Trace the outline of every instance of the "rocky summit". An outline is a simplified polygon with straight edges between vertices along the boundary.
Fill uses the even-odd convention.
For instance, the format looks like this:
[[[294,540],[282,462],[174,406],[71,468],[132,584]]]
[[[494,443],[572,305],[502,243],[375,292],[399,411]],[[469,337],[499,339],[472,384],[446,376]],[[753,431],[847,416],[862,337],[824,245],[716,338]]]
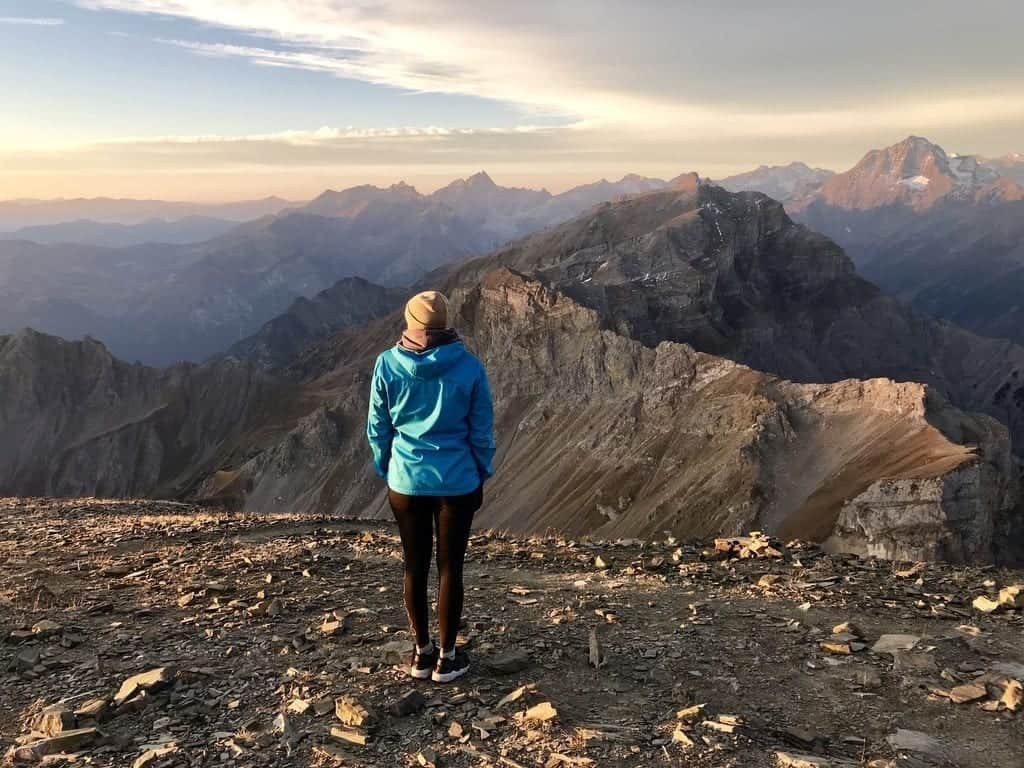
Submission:
[[[400,545],[392,527],[291,514],[244,515],[158,501],[0,499],[0,720],[0,752],[13,765],[174,766],[441,766],[445,768],[686,765],[710,768],[928,768],[1019,768],[1024,745],[1021,571],[893,562],[824,552],[817,546],[760,535],[689,544],[664,536],[603,542],[557,536],[522,538],[480,530],[469,544],[465,619],[458,640],[475,662],[469,676],[447,687],[409,679],[402,666],[411,647],[402,606]]]

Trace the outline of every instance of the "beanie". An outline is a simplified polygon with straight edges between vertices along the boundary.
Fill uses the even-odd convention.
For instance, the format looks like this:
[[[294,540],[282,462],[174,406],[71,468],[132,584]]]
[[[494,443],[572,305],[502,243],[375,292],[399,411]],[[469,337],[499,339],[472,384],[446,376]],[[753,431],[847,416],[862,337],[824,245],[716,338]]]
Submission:
[[[444,329],[448,327],[448,300],[443,294],[437,291],[429,290],[415,295],[408,301],[405,307],[404,315],[407,328],[412,330],[423,329]]]

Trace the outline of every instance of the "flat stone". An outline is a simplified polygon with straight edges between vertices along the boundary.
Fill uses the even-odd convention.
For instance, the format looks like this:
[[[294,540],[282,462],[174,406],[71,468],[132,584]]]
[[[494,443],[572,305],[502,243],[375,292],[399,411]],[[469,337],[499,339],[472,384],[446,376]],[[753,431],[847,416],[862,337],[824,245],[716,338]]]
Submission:
[[[882,634],[870,650],[876,654],[892,654],[899,651],[908,651],[913,649],[919,643],[921,638],[917,636],[905,634]]]
[[[84,701],[74,712],[77,719],[93,719],[100,722],[106,714],[110,703],[108,699],[102,698],[95,698]]]
[[[832,632],[833,635],[847,635],[852,638],[859,639],[865,636],[859,626],[852,622],[847,621],[833,627]]]
[[[524,714],[524,720],[531,721],[545,722],[554,719],[557,715],[557,711],[553,705],[549,702],[543,702],[529,708]]]
[[[692,723],[703,717],[705,706],[705,704],[698,704],[677,711],[676,718],[680,721],[686,723]]]
[[[987,698],[987,690],[985,686],[976,682],[969,683],[957,686],[949,690],[948,697],[953,703],[958,704],[968,703]]]
[[[512,674],[524,670],[529,667],[531,663],[530,658],[526,652],[520,649],[516,649],[500,655],[486,659],[485,664],[489,669],[499,674]]]
[[[368,743],[368,736],[364,730],[346,727],[332,727],[330,733],[332,737],[349,743],[364,746]]]
[[[678,726],[677,726],[673,732],[672,737],[672,742],[688,749],[694,747],[695,743],[688,733]]]
[[[386,642],[377,649],[382,663],[395,665],[407,663],[414,649],[414,644],[412,641],[400,640]]]
[[[856,681],[857,685],[866,690],[876,690],[882,687],[883,682],[880,673],[872,667],[868,667],[857,672],[856,677]]]
[[[975,609],[984,613],[992,613],[998,611],[1004,607],[998,600],[994,600],[986,596],[977,596],[972,603],[972,604]]]
[[[776,763],[781,768],[831,768],[831,764],[827,759],[816,756],[778,751],[775,753]]]
[[[11,753],[14,762],[40,762],[45,756],[66,752],[74,752],[82,750],[95,744],[102,736],[96,728],[85,728],[62,732],[57,735],[14,748]]]
[[[894,750],[922,754],[940,759],[945,757],[948,751],[946,746],[939,740],[923,732],[906,729],[897,729],[895,733],[888,736],[887,741]]]
[[[176,673],[175,667],[165,666],[148,671],[131,677],[124,681],[114,698],[114,704],[120,705],[132,698],[139,692],[156,692],[170,685],[174,680]]]
[[[178,751],[177,745],[172,743],[161,746],[155,746],[147,749],[132,763],[132,768],[144,768],[153,764],[161,758]]]
[[[46,619],[45,619],[38,622],[32,626],[32,634],[39,636],[48,636],[56,634],[62,631],[63,627],[59,623]]]
[[[390,713],[397,717],[405,717],[420,711],[425,707],[426,701],[423,695],[417,689],[411,689],[400,696],[396,701],[392,703],[389,709]]]

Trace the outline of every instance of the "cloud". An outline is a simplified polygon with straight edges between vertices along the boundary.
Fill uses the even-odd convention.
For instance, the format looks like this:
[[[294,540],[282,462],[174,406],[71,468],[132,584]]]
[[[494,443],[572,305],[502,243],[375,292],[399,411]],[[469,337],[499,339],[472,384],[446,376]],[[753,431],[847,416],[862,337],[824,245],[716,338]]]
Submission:
[[[0,16],[0,24],[15,25],[42,26],[59,26],[64,24],[65,20],[61,18],[45,17],[8,17]]]
[[[591,126],[619,126],[649,134],[700,136],[831,136],[889,129],[904,133],[972,122],[1014,121],[1024,118],[1024,54],[1013,36],[1024,19],[1024,8],[980,0],[970,19],[941,12],[956,9],[956,0],[935,0],[935,12],[923,15],[880,0],[865,0],[866,8],[825,4],[785,9],[730,0],[658,4],[656,11],[625,0],[567,0],[563,2],[512,4],[490,0],[470,4],[453,0],[217,0],[77,0],[84,7],[180,17],[200,23],[236,36],[231,42],[200,42],[184,39],[161,40],[205,56],[246,59],[258,65],[310,70],[411,91],[470,95],[515,105],[524,112]],[[238,33],[251,37],[252,44],[238,44]]]

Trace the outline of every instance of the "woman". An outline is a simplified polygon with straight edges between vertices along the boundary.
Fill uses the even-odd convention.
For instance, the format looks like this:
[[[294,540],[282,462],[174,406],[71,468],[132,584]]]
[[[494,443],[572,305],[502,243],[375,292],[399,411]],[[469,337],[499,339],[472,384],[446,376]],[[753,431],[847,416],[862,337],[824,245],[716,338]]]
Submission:
[[[406,329],[398,343],[378,356],[373,375],[367,431],[377,473],[388,481],[388,499],[399,527],[404,556],[404,599],[416,645],[408,672],[414,678],[446,683],[464,675],[469,669],[469,657],[455,645],[463,607],[463,565],[474,513],[481,507],[483,482],[491,476],[494,452],[492,400],[483,364],[466,350],[454,329],[449,327],[447,298],[437,291],[428,291],[412,296],[405,308]],[[428,619],[427,587],[434,531],[437,536],[439,649],[430,638]]]

